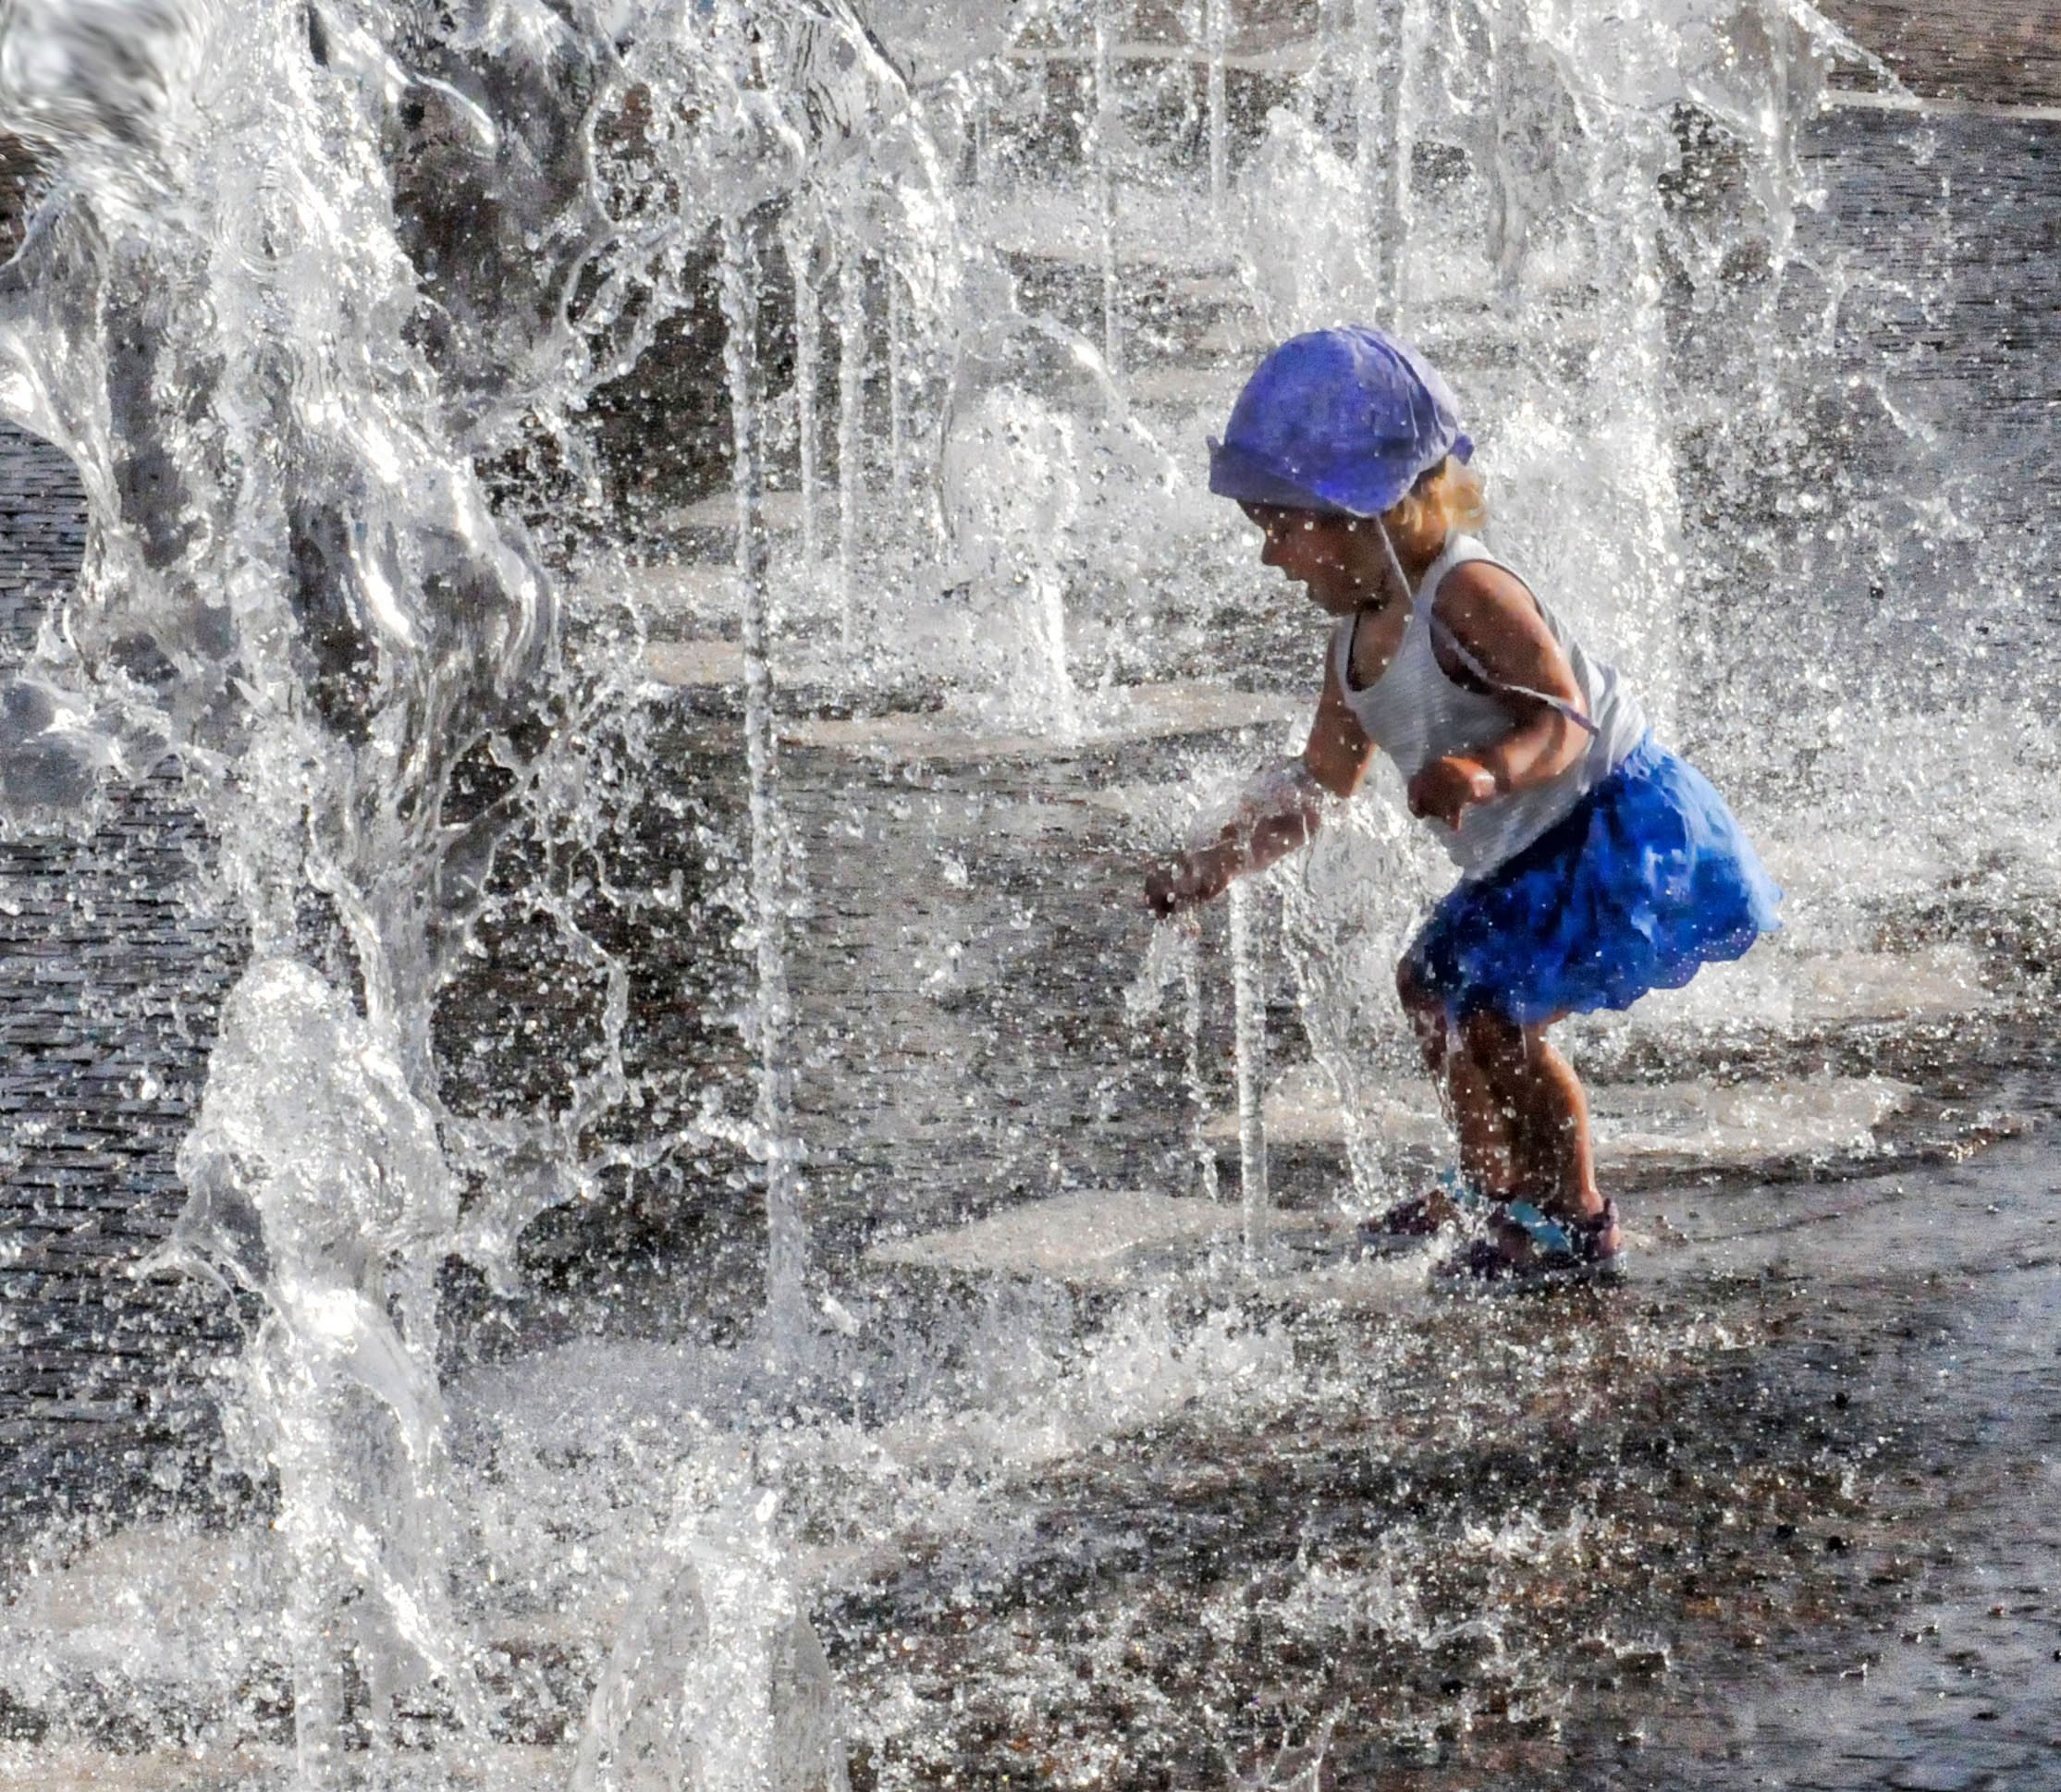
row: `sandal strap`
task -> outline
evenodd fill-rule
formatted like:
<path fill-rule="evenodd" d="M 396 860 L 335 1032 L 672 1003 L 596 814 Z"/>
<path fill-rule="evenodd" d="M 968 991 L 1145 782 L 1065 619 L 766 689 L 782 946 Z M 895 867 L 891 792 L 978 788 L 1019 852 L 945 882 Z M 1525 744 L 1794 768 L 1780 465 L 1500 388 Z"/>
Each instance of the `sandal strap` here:
<path fill-rule="evenodd" d="M 1618 1220 L 1613 1202 L 1607 1199 L 1599 1213 L 1571 1221 L 1550 1217 L 1531 1202 L 1519 1198 L 1495 1204 L 1493 1215 L 1525 1233 L 1540 1257 L 1589 1263 L 1603 1259 L 1601 1245 Z"/>
<path fill-rule="evenodd" d="M 1566 1224 L 1547 1215 L 1532 1202 L 1518 1198 L 1498 1204 L 1493 1210 L 1494 1218 L 1511 1224 L 1527 1234 L 1536 1250 L 1546 1257 L 1571 1258 L 1577 1254 L 1577 1246 Z"/>

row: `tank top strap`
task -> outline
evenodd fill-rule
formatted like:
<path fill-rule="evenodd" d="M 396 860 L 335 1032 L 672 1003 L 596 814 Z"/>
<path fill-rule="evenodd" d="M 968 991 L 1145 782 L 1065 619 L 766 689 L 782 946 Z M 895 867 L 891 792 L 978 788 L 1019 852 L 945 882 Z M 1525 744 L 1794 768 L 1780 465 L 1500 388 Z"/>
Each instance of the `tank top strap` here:
<path fill-rule="evenodd" d="M 1413 608 L 1424 619 L 1433 642 L 1450 651 L 1465 669 L 1490 690 L 1536 702 L 1556 712 L 1594 739 L 1600 734 L 1598 725 L 1583 709 L 1558 697 L 1501 680 L 1490 672 L 1435 612 L 1436 598 L 1445 578 L 1462 564 L 1483 561 L 1505 571 L 1523 584 L 1544 616 L 1544 608 L 1519 573 L 1497 557 L 1474 536 L 1456 533 L 1449 535 L 1442 555 L 1425 571 L 1413 598 Z"/>
<path fill-rule="evenodd" d="M 1518 577 L 1515 571 L 1498 558 L 1477 537 L 1456 530 L 1449 534 L 1441 554 L 1421 576 L 1413 596 L 1413 607 L 1428 616 L 1445 578 L 1461 565 L 1478 560 L 1488 561 Z"/>

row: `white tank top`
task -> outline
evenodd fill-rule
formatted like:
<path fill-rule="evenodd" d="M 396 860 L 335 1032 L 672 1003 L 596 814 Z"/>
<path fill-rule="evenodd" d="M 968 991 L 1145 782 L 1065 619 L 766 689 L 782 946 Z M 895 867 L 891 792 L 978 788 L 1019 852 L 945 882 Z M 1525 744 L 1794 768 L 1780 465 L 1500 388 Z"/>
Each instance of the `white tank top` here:
<path fill-rule="evenodd" d="M 1397 652 L 1380 678 L 1365 689 L 1355 689 L 1348 671 L 1356 618 L 1342 620 L 1331 643 L 1332 663 L 1347 704 L 1369 738 L 1394 760 L 1406 781 L 1433 758 L 1475 753 L 1509 735 L 1515 722 L 1507 701 L 1461 687 L 1445 675 L 1433 650 L 1434 630 L 1467 662 L 1468 657 L 1432 611 L 1440 587 L 1454 567 L 1479 560 L 1511 571 L 1475 537 L 1455 533 L 1419 583 Z M 1437 821 L 1429 823 L 1466 878 L 1479 878 L 1522 851 L 1564 816 L 1637 746 L 1649 728 L 1644 713 L 1613 668 L 1589 656 L 1552 611 L 1534 595 L 1543 620 L 1570 662 L 1591 730 L 1589 751 L 1555 778 L 1543 784 L 1467 807 L 1456 831 Z M 1535 694 L 1502 685 L 1516 695 Z"/>

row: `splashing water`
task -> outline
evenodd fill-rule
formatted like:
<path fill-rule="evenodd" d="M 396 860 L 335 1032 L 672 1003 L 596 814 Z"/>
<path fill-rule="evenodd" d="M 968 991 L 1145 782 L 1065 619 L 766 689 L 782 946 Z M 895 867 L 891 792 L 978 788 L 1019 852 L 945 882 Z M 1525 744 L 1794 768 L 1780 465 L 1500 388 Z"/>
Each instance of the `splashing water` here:
<path fill-rule="evenodd" d="M 1271 42 L 1239 6 L 1207 0 L 1172 49 L 1122 6 L 573 5 L 14 0 L 0 37 L 0 116 L 41 153 L 46 186 L 0 298 L 0 408 L 72 456 L 93 522 L 81 583 L 6 691 L 0 796 L 11 827 L 80 826 L 116 779 L 175 761 L 250 941 L 180 1165 L 190 1205 L 159 1262 L 217 1277 L 254 1307 L 229 1445 L 276 1498 L 275 1556 L 232 1570 L 275 1602 L 278 1633 L 211 1645 L 288 1681 L 299 1784 L 488 1778 L 601 1787 L 841 1786 L 852 1737 L 915 1774 L 926 1745 L 908 1665 L 865 1668 L 877 1705 L 847 1709 L 809 1616 L 924 1559 L 960 1612 L 954 1552 L 1035 1554 L 1011 1515 L 1029 1478 L 1188 1413 L 1235 1432 L 1343 1388 L 1214 1283 L 1185 1310 L 1139 1268 L 1221 1227 L 1141 1204 L 1094 1297 L 1050 1280 L 884 1289 L 857 1273 L 867 1114 L 823 1150 L 837 1044 L 797 969 L 833 901 L 816 787 L 788 779 L 788 741 L 906 751 L 880 808 L 943 805 L 914 767 L 1024 757 L 1114 804 L 1127 755 L 1175 789 L 1140 812 L 1192 813 L 1281 712 L 1205 726 L 1156 690 L 1230 668 L 1248 698 L 1307 686 L 1307 653 L 1190 471 L 1253 354 L 1287 331 L 1372 316 L 1417 338 L 1465 394 L 1495 497 L 1497 538 L 1700 755 L 1738 779 L 1792 889 L 1792 952 L 1862 954 L 1873 913 L 1811 873 L 1828 840 L 1928 894 L 1968 853 L 1899 829 L 1898 796 L 1943 791 L 1989 742 L 2049 763 L 2018 701 L 1950 634 L 1917 673 L 1877 650 L 1830 707 L 1781 704 L 1782 677 L 1823 667 L 1868 564 L 1987 616 L 2026 585 L 2034 550 L 1990 540 L 1973 474 L 1926 494 L 1946 454 L 1872 367 L 1847 386 L 1869 451 L 1898 471 L 1895 517 L 1840 476 L 1796 393 L 1834 385 L 1839 306 L 1901 298 L 1800 244 L 1816 204 L 1801 133 L 1847 43 L 1802 7 L 1661 0 L 1628 12 L 1435 0 L 1343 8 Z M 1389 971 L 1429 870 L 1385 786 L 1233 914 L 1238 1128 L 1248 1245 L 1269 1220 L 1261 903 L 1278 901 L 1286 970 L 1362 1206 L 1405 1173 L 1392 1091 L 1408 1062 Z M 763 1221 L 749 1324 L 712 1341 L 540 1344 L 449 1387 L 438 1278 L 461 1256 L 518 1311 L 525 1234 L 544 1216 L 720 1159 Z M 726 1010 L 746 1050 L 667 1062 L 635 1037 L 641 936 L 679 910 L 685 841 L 739 927 L 699 950 L 746 969 Z M 1261 1603 L 1304 1634 L 1514 1659 L 1498 1630 L 1440 1627 L 1394 1550 L 1368 1565 L 1307 1563 Z M 525 1033 L 486 1097 L 454 1045 L 453 990 L 509 940 L 581 1018 Z M 1133 1018 L 1179 979 L 1187 1017 L 1166 1135 L 1173 1187 L 1215 1196 L 1202 958 L 1168 936 Z M 735 755 L 675 761 L 650 677 L 660 649 L 694 650 L 741 689 Z M 1486 1576 L 1539 1574 L 1599 1548 L 1581 1523 L 1537 1518 L 1454 1543 Z M 1067 1096 L 1030 1089 L 990 1129 L 1066 1193 Z M 1809 971 L 1717 981 L 1709 1025 L 1803 1025 Z M 2012 877 L 2054 882 L 2048 819 L 2033 799 L 1981 816 Z M 923 1227 L 981 1214 L 1030 1185 L 944 1166 Z M 675 837 L 671 883 L 613 877 L 654 807 Z M 969 925 L 935 981 L 940 1012 L 996 1000 L 964 970 L 985 939 Z M 950 1154 L 941 1120 L 890 1167 L 898 1186 Z M 9 1688 L 66 1678 L 55 1628 Z M 954 1057 L 930 1011 L 904 1026 L 911 1056 Z M 1902 718 L 1950 706 L 1955 726 L 1910 749 Z M 1712 623 L 1700 606 L 1726 580 L 1762 595 Z M 1728 534 L 1699 521 L 1683 491 L 1760 523 Z M 1823 578 L 1839 601 L 1798 622 L 1783 605 Z M 1774 775 L 1808 746 L 1814 785 L 1797 795 Z M 948 903 L 978 880 L 940 844 Z M 232 1672 L 178 1696 L 227 1710 Z M 1656 1362 L 1703 1347 L 1687 1335 L 1638 1344 Z M 912 1079 L 912 1127 L 950 1103 Z M 851 1035 L 888 992 L 847 995 Z M 1870 779 L 1894 744 L 1905 782 Z"/>

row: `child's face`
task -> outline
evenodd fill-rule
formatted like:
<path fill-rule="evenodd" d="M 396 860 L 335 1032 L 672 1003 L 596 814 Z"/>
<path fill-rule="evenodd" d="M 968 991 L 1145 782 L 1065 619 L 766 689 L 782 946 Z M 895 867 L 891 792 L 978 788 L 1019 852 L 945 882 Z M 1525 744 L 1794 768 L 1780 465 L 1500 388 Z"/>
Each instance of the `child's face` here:
<path fill-rule="evenodd" d="M 1379 545 L 1368 532 L 1360 531 L 1350 519 L 1305 510 L 1246 503 L 1242 506 L 1248 518 L 1264 532 L 1261 564 L 1282 569 L 1288 579 L 1304 583 L 1312 600 L 1329 614 L 1348 617 L 1363 608 L 1380 588 L 1381 563 Z"/>

